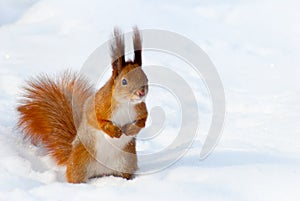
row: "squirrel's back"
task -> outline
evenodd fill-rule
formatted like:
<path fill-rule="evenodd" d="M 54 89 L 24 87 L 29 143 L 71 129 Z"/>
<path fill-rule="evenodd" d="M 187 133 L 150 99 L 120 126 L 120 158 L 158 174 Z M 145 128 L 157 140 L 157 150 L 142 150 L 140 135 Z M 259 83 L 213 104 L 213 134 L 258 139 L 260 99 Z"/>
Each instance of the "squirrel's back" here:
<path fill-rule="evenodd" d="M 25 138 L 29 138 L 34 144 L 42 143 L 48 151 L 56 160 L 59 165 L 65 165 L 72 151 L 72 143 L 77 133 L 75 125 L 79 125 L 84 102 L 93 93 L 87 81 L 74 73 L 66 72 L 56 78 L 51 78 L 46 75 L 42 75 L 34 79 L 28 81 L 26 87 L 24 87 L 24 93 L 17 109 L 20 114 L 18 125 L 18 127 L 22 129 L 25 135 Z"/>

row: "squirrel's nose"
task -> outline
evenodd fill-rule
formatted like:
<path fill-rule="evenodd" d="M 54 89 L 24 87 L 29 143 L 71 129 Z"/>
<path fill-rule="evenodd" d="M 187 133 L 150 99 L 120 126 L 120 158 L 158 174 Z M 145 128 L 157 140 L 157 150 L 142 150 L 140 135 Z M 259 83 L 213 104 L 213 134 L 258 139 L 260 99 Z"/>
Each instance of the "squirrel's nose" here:
<path fill-rule="evenodd" d="M 137 92 L 137 96 L 138 95 L 141 97 L 145 96 L 145 86 L 141 87 Z"/>

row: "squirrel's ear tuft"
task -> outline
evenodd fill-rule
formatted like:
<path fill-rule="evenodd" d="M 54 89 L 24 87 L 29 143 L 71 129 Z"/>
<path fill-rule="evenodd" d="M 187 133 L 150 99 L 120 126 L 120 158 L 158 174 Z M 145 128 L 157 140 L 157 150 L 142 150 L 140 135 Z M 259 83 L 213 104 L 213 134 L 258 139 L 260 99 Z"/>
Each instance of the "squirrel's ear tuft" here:
<path fill-rule="evenodd" d="M 134 34 L 133 38 L 134 50 L 134 63 L 138 64 L 140 67 L 142 64 L 142 54 L 141 56 L 142 50 L 142 40 L 140 35 L 140 31 L 139 31 L 137 26 L 136 26 L 134 27 L 133 28 Z"/>
<path fill-rule="evenodd" d="M 114 29 L 113 38 L 111 42 L 111 54 L 113 73 L 113 77 L 116 78 L 120 73 L 125 64 L 125 59 L 124 50 L 125 52 L 124 45 L 124 38 L 123 34 L 120 30 L 119 28 L 115 27 Z"/>

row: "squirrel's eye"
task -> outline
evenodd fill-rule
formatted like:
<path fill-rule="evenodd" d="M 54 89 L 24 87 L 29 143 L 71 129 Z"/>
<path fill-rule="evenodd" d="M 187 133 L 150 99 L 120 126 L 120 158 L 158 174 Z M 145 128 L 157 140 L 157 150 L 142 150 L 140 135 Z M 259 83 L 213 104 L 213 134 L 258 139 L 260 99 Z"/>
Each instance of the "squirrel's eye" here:
<path fill-rule="evenodd" d="M 126 79 L 122 79 L 122 85 L 127 85 L 127 80 Z"/>

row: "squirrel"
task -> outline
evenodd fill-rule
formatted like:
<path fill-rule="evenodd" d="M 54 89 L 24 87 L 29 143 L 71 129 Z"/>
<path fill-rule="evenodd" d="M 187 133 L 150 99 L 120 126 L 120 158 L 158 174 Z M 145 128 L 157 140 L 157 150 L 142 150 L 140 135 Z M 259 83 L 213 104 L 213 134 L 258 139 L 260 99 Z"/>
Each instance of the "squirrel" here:
<path fill-rule="evenodd" d="M 25 139 L 29 139 L 34 144 L 42 144 L 50 155 L 54 158 L 58 165 L 66 166 L 66 180 L 71 183 L 81 183 L 86 182 L 91 178 L 113 175 L 127 179 L 132 179 L 137 168 L 136 144 L 135 137 L 145 125 L 148 114 L 145 102 L 145 98 L 148 92 L 148 79 L 142 68 L 142 40 L 138 28 L 134 27 L 133 37 L 134 53 L 134 59 L 125 61 L 124 50 L 125 52 L 124 36 L 118 28 L 114 29 L 114 38 L 111 43 L 112 75 L 105 85 L 95 92 L 87 80 L 78 74 L 67 71 L 60 77 L 52 78 L 46 75 L 42 75 L 28 81 L 17 109 L 19 116 L 17 127 L 22 130 Z"/>

